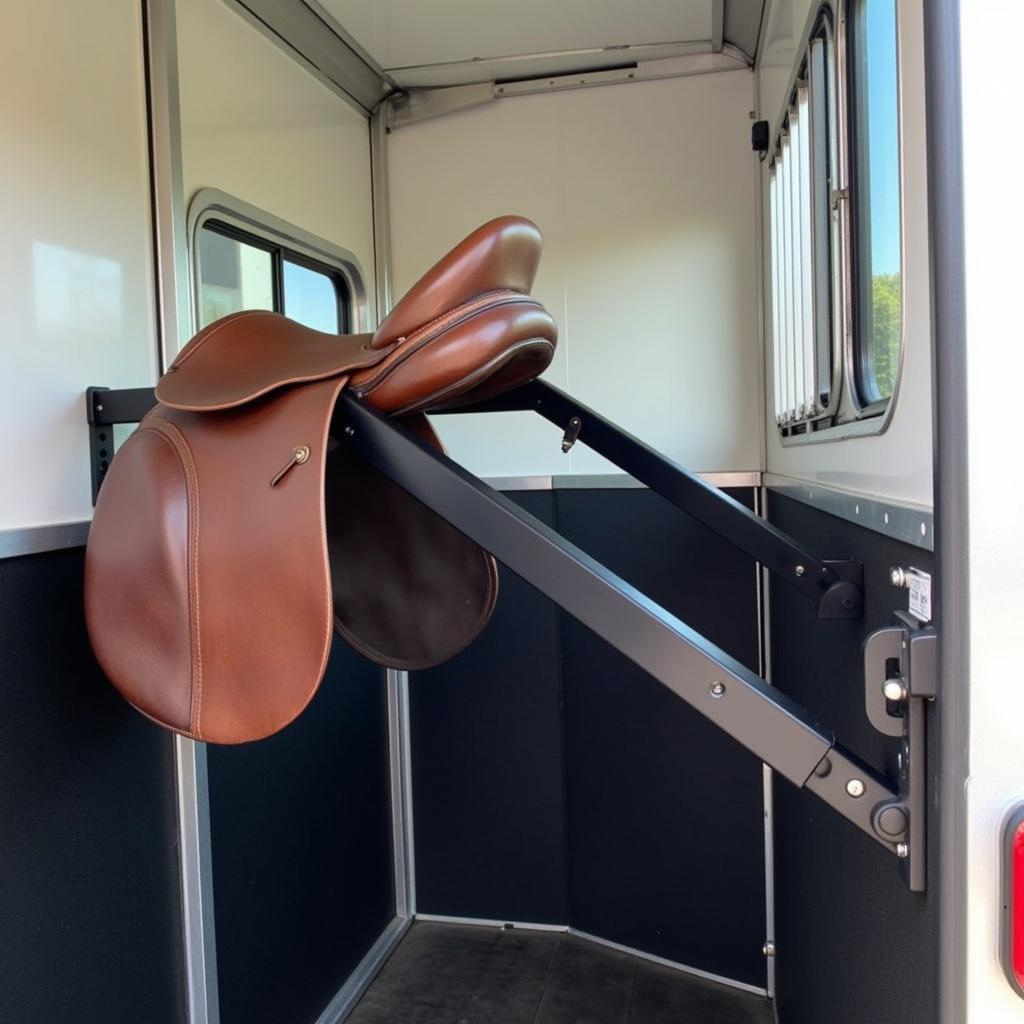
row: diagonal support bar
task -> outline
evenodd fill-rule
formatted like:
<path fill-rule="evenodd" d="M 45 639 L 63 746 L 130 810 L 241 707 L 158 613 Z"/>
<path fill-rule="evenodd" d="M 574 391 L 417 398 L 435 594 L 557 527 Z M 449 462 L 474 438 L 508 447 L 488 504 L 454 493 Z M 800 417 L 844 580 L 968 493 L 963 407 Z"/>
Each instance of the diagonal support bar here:
<path fill-rule="evenodd" d="M 535 380 L 515 390 L 474 405 L 454 408 L 450 412 L 533 411 L 573 434 L 573 442 L 577 438 L 747 554 L 816 603 L 820 618 L 839 619 L 859 618 L 862 614 L 860 562 L 821 560 L 753 512 L 588 407 L 546 382 Z"/>
<path fill-rule="evenodd" d="M 794 784 L 807 787 L 893 853 L 899 836 L 882 836 L 874 825 L 877 810 L 899 799 L 881 780 L 833 743 L 806 710 L 775 689 L 715 645 L 532 516 L 418 438 L 393 419 L 381 415 L 350 395 L 342 394 L 332 431 L 337 437 L 346 436 L 360 456 L 491 553 L 505 565 L 592 630 Z"/>

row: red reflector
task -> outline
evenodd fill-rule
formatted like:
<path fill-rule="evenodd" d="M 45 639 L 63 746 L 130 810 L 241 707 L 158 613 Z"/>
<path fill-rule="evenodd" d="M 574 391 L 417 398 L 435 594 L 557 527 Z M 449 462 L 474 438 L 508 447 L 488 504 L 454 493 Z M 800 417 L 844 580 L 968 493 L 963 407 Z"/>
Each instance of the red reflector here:
<path fill-rule="evenodd" d="M 1024 805 L 1018 805 L 1010 816 L 1004 831 L 1003 854 L 1003 909 L 1004 915 L 1003 938 L 1003 965 L 1006 976 L 1018 994 L 1024 998 Z"/>

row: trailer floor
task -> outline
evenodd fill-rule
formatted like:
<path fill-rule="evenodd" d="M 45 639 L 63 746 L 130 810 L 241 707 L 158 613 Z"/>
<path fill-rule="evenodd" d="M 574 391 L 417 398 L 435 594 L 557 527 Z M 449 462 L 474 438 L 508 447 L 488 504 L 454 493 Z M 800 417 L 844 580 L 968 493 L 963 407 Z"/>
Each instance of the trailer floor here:
<path fill-rule="evenodd" d="M 769 1000 L 670 969 L 564 933 L 416 922 L 408 932 L 350 1016 L 347 1024 L 672 1024 L 772 1024 Z"/>

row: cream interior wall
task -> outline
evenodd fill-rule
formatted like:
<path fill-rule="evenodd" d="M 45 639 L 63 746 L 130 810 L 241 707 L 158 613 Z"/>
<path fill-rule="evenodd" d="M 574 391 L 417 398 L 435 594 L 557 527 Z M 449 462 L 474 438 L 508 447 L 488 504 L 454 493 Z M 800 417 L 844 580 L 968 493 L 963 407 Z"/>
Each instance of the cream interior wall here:
<path fill-rule="evenodd" d="M 5 442 L 4 484 L 0 488 L 0 530 L 86 520 L 92 511 L 84 390 L 90 384 L 118 387 L 142 386 L 155 382 L 156 355 L 141 6 L 132 0 L 100 0 L 86 5 L 39 0 L 7 6 L 0 35 L 0 122 L 3 126 L 0 166 L 0 216 L 4 237 L 0 252 L 0 377 L 7 391 L 0 413 L 0 430 Z"/>
<path fill-rule="evenodd" d="M 184 189 L 186 205 L 200 188 L 216 188 L 350 251 L 360 264 L 373 319 L 373 237 L 371 180 L 368 125 L 365 114 L 327 87 L 221 0 L 177 0 L 178 56 Z"/>
<path fill-rule="evenodd" d="M 688 467 L 705 471 L 760 469 L 761 392 L 754 161 L 749 142 L 754 76 L 741 71 L 505 99 L 484 107 L 394 130 L 388 139 L 395 297 L 462 236 L 491 217 L 514 212 L 534 219 L 545 235 L 545 251 L 535 292 L 559 322 L 560 346 L 547 378 Z M 438 423 L 454 457 L 478 473 L 490 476 L 609 472 L 612 467 L 580 444 L 566 457 L 559 450 L 560 433 L 530 414 L 440 417 Z"/>

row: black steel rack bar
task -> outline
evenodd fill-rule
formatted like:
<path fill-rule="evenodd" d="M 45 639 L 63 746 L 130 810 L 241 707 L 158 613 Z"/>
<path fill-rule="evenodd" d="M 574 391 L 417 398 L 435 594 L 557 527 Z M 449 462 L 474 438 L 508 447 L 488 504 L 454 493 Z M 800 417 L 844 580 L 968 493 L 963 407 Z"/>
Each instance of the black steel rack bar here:
<path fill-rule="evenodd" d="M 862 613 L 861 589 L 862 567 L 858 561 L 822 561 L 753 512 L 575 399 L 545 381 L 533 381 L 515 390 L 475 404 L 453 408 L 448 412 L 533 411 L 566 430 L 565 451 L 578 439 L 747 554 L 816 603 L 820 618 L 837 619 L 859 618 Z"/>
<path fill-rule="evenodd" d="M 331 432 L 352 445 L 364 459 L 493 554 L 499 560 L 671 690 L 796 786 L 807 788 L 891 852 L 900 855 L 909 831 L 906 804 L 886 783 L 837 744 L 804 709 L 664 609 L 502 495 L 432 448 L 394 419 L 378 413 L 353 396 L 342 393 Z M 621 452 L 639 480 L 652 479 L 671 492 L 667 471 L 679 472 L 637 440 L 622 434 L 621 448 L 607 438 L 616 428 L 546 385 L 532 391 L 530 409 L 539 394 L 553 417 L 564 411 L 552 396 L 559 396 L 584 417 L 587 429 L 599 422 L 605 426 L 589 432 L 587 441 L 607 456 Z M 152 389 L 109 390 L 89 388 L 87 402 L 94 452 L 94 481 L 103 482 L 95 457 L 98 436 L 117 423 L 137 423 L 154 404 Z M 520 407 L 506 399 L 484 404 L 488 409 Z M 892 828 L 893 812 L 903 826 Z"/>
<path fill-rule="evenodd" d="M 342 394 L 332 432 L 349 440 L 360 456 L 444 518 L 701 713 L 795 785 L 809 789 L 894 854 L 906 831 L 885 834 L 876 826 L 882 809 L 902 804 L 899 796 L 819 728 L 808 712 L 674 616 L 522 509 L 391 419 L 381 415 L 353 396 Z"/>

